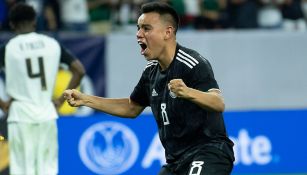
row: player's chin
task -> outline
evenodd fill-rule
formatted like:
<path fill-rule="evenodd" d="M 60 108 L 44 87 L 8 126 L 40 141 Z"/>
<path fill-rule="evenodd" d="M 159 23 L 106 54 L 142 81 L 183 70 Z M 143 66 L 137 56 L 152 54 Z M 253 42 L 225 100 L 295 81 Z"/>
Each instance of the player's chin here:
<path fill-rule="evenodd" d="M 149 54 L 144 54 L 144 56 L 147 61 L 155 60 L 157 59 Z"/>
<path fill-rule="evenodd" d="M 148 61 L 152 60 L 148 57 L 144 56 L 147 61 Z"/>

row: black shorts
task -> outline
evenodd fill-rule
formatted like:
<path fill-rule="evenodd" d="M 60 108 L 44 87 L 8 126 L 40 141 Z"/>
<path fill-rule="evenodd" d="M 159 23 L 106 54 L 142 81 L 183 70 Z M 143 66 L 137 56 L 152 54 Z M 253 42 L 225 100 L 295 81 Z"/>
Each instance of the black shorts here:
<path fill-rule="evenodd" d="M 223 151 L 215 147 L 210 146 L 212 147 L 201 148 L 203 149 L 197 151 L 193 156 L 186 158 L 185 158 L 177 163 L 164 165 L 158 175 L 230 175 L 233 168 L 233 158 Z"/>

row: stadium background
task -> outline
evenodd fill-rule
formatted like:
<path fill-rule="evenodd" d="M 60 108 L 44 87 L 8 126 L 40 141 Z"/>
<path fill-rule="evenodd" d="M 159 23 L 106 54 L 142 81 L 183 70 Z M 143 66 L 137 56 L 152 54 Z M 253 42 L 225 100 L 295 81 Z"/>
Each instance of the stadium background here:
<path fill-rule="evenodd" d="M 227 30 L 229 31 L 213 31 L 209 32 L 181 31 L 178 35 L 178 42 L 189 47 L 193 48 L 209 59 L 214 69 L 216 78 L 224 95 L 227 108 L 225 114 L 225 122 L 231 138 L 235 143 L 236 163 L 233 174 L 307 174 L 307 142 L 306 138 L 307 128 L 307 71 L 306 67 L 307 63 L 307 33 L 278 31 L 257 30 L 253 31 Z M 100 174 L 112 174 L 110 171 L 123 175 L 154 175 L 164 162 L 163 151 L 157 136 L 155 123 L 149 109 L 135 120 L 116 118 L 87 108 L 71 109 L 66 106 L 61 111 L 63 116 L 58 120 L 59 128 L 60 158 L 60 175 L 79 174 L 93 175 Z M 60 33 L 55 36 L 79 58 L 85 66 L 87 71 L 87 76 L 80 87 L 81 91 L 101 96 L 114 97 L 124 97 L 128 96 L 139 78 L 146 63 L 140 52 L 134 33 L 118 33 L 101 36 Z M 6 175 L 8 163 L 7 154 L 8 147 L 7 142 L 0 142 L 0 174 Z M 59 75 L 55 95 L 60 94 L 62 84 L 67 81 L 70 76 L 64 73 Z M 12 35 L 8 34 L 0 34 L 0 42 L 3 43 Z M 5 96 L 2 74 L 0 84 L 0 96 Z M 6 134 L 6 122 L 1 120 L 1 134 Z"/>

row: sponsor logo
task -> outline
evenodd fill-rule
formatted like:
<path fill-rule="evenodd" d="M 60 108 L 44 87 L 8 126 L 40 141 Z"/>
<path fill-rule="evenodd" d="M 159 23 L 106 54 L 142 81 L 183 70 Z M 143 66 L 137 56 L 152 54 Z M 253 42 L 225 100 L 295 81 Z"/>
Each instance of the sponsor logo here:
<path fill-rule="evenodd" d="M 239 130 L 237 138 L 231 136 L 230 138 L 235 144 L 234 148 L 234 152 L 236 160 L 234 164 L 237 165 L 249 166 L 256 165 L 264 166 L 269 164 L 273 161 L 272 150 L 272 144 L 269 138 L 263 135 L 258 135 L 253 138 L 251 138 L 247 130 L 243 128 L 243 129 Z M 153 164 L 156 161 L 160 162 L 161 167 L 164 163 L 165 165 L 164 149 L 159 139 L 158 133 L 156 133 L 142 161 L 142 168 L 146 169 L 150 168 Z"/>
<path fill-rule="evenodd" d="M 139 144 L 136 136 L 131 129 L 124 125 L 120 123 L 114 122 L 101 122 L 91 126 L 85 131 L 81 137 L 79 144 L 79 152 L 81 159 L 87 168 L 94 172 L 98 174 L 105 175 L 105 174 L 112 175 L 119 174 L 128 170 L 135 162 L 138 156 L 139 152 Z"/>
<path fill-rule="evenodd" d="M 165 153 L 165 151 L 163 147 L 159 138 L 159 137 L 158 133 L 156 133 L 150 145 L 145 154 L 141 164 L 144 169 L 147 169 L 151 167 L 155 161 L 157 161 L 159 162 L 161 166 L 165 164 L 166 164 Z"/>
<path fill-rule="evenodd" d="M 248 165 L 256 164 L 259 165 L 266 165 L 272 162 L 272 156 L 271 152 L 272 150 L 272 146 L 271 142 L 269 138 L 263 135 L 259 135 L 253 138 L 250 137 L 248 131 L 245 129 L 240 129 L 237 138 L 231 137 L 230 138 L 234 143 L 234 150 L 235 156 L 236 162 L 235 160 L 235 165 L 239 164 Z"/>

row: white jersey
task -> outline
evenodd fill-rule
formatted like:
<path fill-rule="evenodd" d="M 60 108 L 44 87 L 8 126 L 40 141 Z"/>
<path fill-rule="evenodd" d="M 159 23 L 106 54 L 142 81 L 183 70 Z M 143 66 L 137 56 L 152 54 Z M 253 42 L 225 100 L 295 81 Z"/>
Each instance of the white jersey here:
<path fill-rule="evenodd" d="M 6 45 L 5 50 L 5 63 L 6 85 L 7 92 L 14 100 L 10 107 L 8 121 L 11 122 L 16 121 L 20 122 L 35 123 L 55 119 L 58 117 L 54 104 L 52 102 L 52 95 L 59 66 L 61 54 L 61 48 L 58 42 L 54 39 L 48 36 L 33 32 L 31 33 L 18 35 L 10 40 Z"/>

